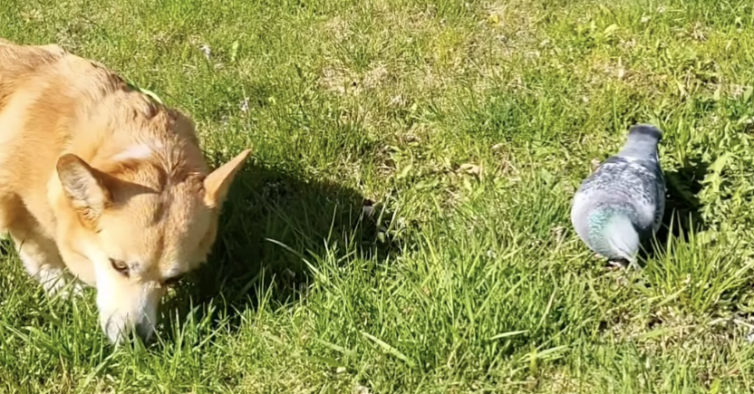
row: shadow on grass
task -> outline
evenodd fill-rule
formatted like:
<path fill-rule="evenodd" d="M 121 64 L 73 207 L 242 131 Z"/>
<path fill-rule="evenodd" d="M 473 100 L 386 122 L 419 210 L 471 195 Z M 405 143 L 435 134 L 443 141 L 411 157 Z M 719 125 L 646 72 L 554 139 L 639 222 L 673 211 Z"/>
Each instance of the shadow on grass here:
<path fill-rule="evenodd" d="M 176 324 L 175 315 L 181 323 L 193 307 L 193 318 L 206 319 L 210 303 L 215 306 L 213 320 L 228 319 L 233 330 L 238 326 L 240 314 L 251 308 L 256 308 L 266 293 L 269 302 L 278 305 L 294 302 L 304 294 L 312 272 L 305 260 L 316 265 L 316 256 L 325 256 L 330 252 L 337 259 L 354 254 L 383 261 L 390 256 L 400 253 L 401 247 L 398 241 L 391 238 L 390 223 L 393 215 L 367 199 L 356 190 L 338 185 L 306 181 L 292 174 L 258 166 L 250 162 L 236 177 L 229 196 L 223 208 L 218 236 L 208 262 L 195 272 L 177 289 L 176 294 L 162 307 L 168 316 L 166 324 Z M 170 337 L 169 330 L 162 330 Z"/>
<path fill-rule="evenodd" d="M 696 196 L 702 189 L 701 182 L 704 178 L 708 169 L 707 165 L 692 159 L 685 162 L 683 166 L 673 171 L 665 172 L 667 191 L 667 196 L 662 225 L 651 242 L 645 248 L 645 257 L 650 257 L 662 252 L 666 246 L 668 239 L 671 235 L 675 238 L 688 239 L 688 234 L 704 231 L 707 227 L 701 216 L 702 205 Z"/>

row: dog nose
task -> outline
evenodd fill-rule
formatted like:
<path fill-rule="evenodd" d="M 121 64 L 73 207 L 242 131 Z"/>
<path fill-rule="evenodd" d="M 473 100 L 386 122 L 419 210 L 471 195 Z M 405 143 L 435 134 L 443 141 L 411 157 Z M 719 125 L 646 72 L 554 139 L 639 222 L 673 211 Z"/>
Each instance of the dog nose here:
<path fill-rule="evenodd" d="M 135 325 L 135 330 L 137 335 L 144 343 L 148 343 L 152 338 L 154 330 L 153 326 L 147 322 L 141 322 Z"/>

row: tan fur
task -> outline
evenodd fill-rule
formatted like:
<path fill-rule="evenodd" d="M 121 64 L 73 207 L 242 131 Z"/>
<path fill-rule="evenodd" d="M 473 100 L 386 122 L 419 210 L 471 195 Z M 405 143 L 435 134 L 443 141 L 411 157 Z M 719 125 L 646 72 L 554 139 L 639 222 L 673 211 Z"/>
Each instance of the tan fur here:
<path fill-rule="evenodd" d="M 118 76 L 100 64 L 69 54 L 56 45 L 20 46 L 0 39 L 0 231 L 8 231 L 29 274 L 37 278 L 50 294 L 59 290 L 64 267 L 86 284 L 97 288 L 97 302 L 103 329 L 115 343 L 131 328 L 147 338 L 152 332 L 157 309 L 168 280 L 194 269 L 205 260 L 216 237 L 218 213 L 233 177 L 249 154 L 248 149 L 209 175 L 192 123 L 180 113 L 152 101 L 145 95 L 132 89 Z"/>

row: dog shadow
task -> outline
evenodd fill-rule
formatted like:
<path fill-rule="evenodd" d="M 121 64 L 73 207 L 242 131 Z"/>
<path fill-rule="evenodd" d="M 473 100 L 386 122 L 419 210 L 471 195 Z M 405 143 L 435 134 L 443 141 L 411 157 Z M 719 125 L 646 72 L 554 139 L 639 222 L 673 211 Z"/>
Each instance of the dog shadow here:
<path fill-rule="evenodd" d="M 661 225 L 654 237 L 644 247 L 642 260 L 663 253 L 670 237 L 687 241 L 689 233 L 702 232 L 708 228 L 701 215 L 702 205 L 697 196 L 703 187 L 701 183 L 708 171 L 708 166 L 700 161 L 700 158 L 689 158 L 677 169 L 665 172 L 667 191 L 665 209 Z"/>
<path fill-rule="evenodd" d="M 400 230 L 393 226 L 393 214 L 382 206 L 365 198 L 356 190 L 333 183 L 309 182 L 298 175 L 248 163 L 236 176 L 227 200 L 224 204 L 215 245 L 206 263 L 187 277 L 176 289 L 175 294 L 167 299 L 163 307 L 162 326 L 169 325 L 179 327 L 188 318 L 205 321 L 209 318 L 216 325 L 229 323 L 232 331 L 238 328 L 243 311 L 257 308 L 262 301 L 278 306 L 288 304 L 306 296 L 312 273 L 318 259 L 323 257 L 340 259 L 349 255 L 386 261 L 401 252 Z M 175 335 L 175 330 L 163 330 L 168 340 Z"/>

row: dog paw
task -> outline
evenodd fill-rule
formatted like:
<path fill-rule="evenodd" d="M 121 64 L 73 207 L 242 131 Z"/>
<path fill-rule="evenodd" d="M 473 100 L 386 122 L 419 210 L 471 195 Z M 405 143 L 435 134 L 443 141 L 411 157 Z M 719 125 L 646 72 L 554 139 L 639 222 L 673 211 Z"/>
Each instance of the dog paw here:
<path fill-rule="evenodd" d="M 50 295 L 56 295 L 64 299 L 77 298 L 83 296 L 83 286 L 79 283 L 75 281 L 71 282 L 65 281 L 68 282 L 56 289 L 55 293 Z"/>
<path fill-rule="evenodd" d="M 46 294 L 51 297 L 58 295 L 66 299 L 83 294 L 83 289 L 81 284 L 76 281 L 67 280 L 62 269 L 46 267 L 41 269 L 36 275 Z"/>

